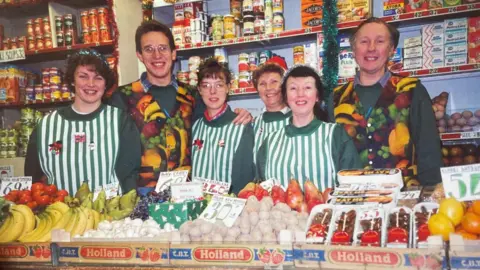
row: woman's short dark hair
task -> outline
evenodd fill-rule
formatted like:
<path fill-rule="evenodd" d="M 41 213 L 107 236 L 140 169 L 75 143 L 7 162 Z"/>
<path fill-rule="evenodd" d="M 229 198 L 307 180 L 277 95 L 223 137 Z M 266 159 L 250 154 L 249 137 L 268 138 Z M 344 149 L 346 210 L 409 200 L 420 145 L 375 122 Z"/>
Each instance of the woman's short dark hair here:
<path fill-rule="evenodd" d="M 267 63 L 257 68 L 253 73 L 252 78 L 254 86 L 256 89 L 258 86 L 258 81 L 261 76 L 266 73 L 276 73 L 280 75 L 280 77 L 283 77 L 285 72 L 284 69 L 277 64 L 273 63 Z"/>
<path fill-rule="evenodd" d="M 372 17 L 362 22 L 355 30 L 351 36 L 350 41 L 350 43 L 353 47 L 355 43 L 356 37 L 356 36 L 362 27 L 368 24 L 373 23 L 377 23 L 385 26 L 387 29 L 390 35 L 390 40 L 393 47 L 395 49 L 397 48 L 399 41 L 400 34 L 398 30 L 395 26 L 392 25 L 387 23 L 381 19 L 376 17 Z"/>
<path fill-rule="evenodd" d="M 220 74 L 222 75 L 228 85 L 229 83 L 230 85 L 232 76 L 230 70 L 220 63 L 214 58 L 210 58 L 200 65 L 198 75 L 198 83 L 201 83 L 204 78 L 218 78 Z"/>
<path fill-rule="evenodd" d="M 71 55 L 68 59 L 66 68 L 64 76 L 64 80 L 67 85 L 71 87 L 75 80 L 75 72 L 78 66 L 93 66 L 95 71 L 105 80 L 106 85 L 105 94 L 115 83 L 115 76 L 104 56 L 92 49 L 83 49 Z"/>
<path fill-rule="evenodd" d="M 155 20 L 150 20 L 152 21 L 145 21 L 136 29 L 135 38 L 136 51 L 140 53 L 142 52 L 142 48 L 141 41 L 142 36 L 150 32 L 159 32 L 164 34 L 167 38 L 169 42 L 169 46 L 171 51 L 175 50 L 175 46 L 173 34 L 168 26 L 161 23 Z"/>
<path fill-rule="evenodd" d="M 314 113 L 316 118 L 323 121 L 328 121 L 328 116 L 326 112 L 322 108 L 321 104 L 323 99 L 324 93 L 324 88 L 320 77 L 318 73 L 312 68 L 308 66 L 302 66 L 297 66 L 288 71 L 283 80 L 281 87 L 282 94 L 284 100 L 288 102 L 287 97 L 287 82 L 290 77 L 298 78 L 313 77 L 315 81 L 315 85 L 317 90 L 317 94 L 319 101 L 315 103 L 314 108 Z"/>

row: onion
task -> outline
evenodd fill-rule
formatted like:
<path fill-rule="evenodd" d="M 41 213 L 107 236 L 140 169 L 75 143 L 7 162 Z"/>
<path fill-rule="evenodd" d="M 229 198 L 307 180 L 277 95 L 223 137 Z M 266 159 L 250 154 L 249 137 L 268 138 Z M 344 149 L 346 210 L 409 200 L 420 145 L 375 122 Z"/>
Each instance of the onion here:
<path fill-rule="evenodd" d="M 437 121 L 437 126 L 441 127 L 445 127 L 446 126 L 446 122 L 445 119 L 441 119 Z"/>
<path fill-rule="evenodd" d="M 471 131 L 473 130 L 472 126 L 466 125 L 462 127 L 462 131 L 466 132 Z"/>
<path fill-rule="evenodd" d="M 445 127 L 441 126 L 438 127 L 438 132 L 441 133 L 445 133 L 446 131 Z"/>
<path fill-rule="evenodd" d="M 463 116 L 461 114 L 457 112 L 458 113 L 455 113 L 451 115 L 451 119 L 456 120 L 461 118 Z"/>
<path fill-rule="evenodd" d="M 456 124 L 459 126 L 465 126 L 467 122 L 468 121 L 464 118 L 460 118 L 456 120 Z"/>
<path fill-rule="evenodd" d="M 473 114 L 472 112 L 467 110 L 468 111 L 464 111 L 462 114 L 463 117 L 468 120 L 470 118 L 474 115 Z"/>
<path fill-rule="evenodd" d="M 454 125 L 451 130 L 454 132 L 460 132 L 462 128 L 460 126 L 456 125 Z"/>
<path fill-rule="evenodd" d="M 455 120 L 454 120 L 450 118 L 447 122 L 448 127 L 453 127 L 455 124 Z"/>

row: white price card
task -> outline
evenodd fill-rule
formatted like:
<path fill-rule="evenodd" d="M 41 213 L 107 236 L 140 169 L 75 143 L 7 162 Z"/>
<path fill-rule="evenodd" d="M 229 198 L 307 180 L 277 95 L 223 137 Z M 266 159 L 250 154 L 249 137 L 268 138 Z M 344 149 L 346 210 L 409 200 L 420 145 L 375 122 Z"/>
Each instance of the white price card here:
<path fill-rule="evenodd" d="M 223 221 L 227 227 L 232 227 L 234 223 L 243 210 L 246 204 L 246 200 L 237 198 L 216 195 L 212 197 L 212 198 L 206 209 L 202 213 L 199 218 L 201 218 L 214 224 L 217 220 Z"/>
<path fill-rule="evenodd" d="M 280 182 L 274 178 L 270 178 L 272 179 L 269 179 L 260 183 L 260 186 L 269 192 L 271 192 L 272 188 L 276 185 L 280 185 Z"/>
<path fill-rule="evenodd" d="M 400 192 L 400 194 L 398 198 L 400 200 L 406 200 L 415 199 L 419 199 L 421 192 L 421 190 L 410 190 L 412 191 L 408 191 Z"/>
<path fill-rule="evenodd" d="M 0 50 L 0 63 L 13 61 L 26 59 L 25 58 L 25 53 L 24 48 L 19 48 L 15 49 L 5 50 Z"/>
<path fill-rule="evenodd" d="M 203 191 L 204 193 L 216 195 L 217 194 L 219 195 L 228 194 L 231 185 L 230 183 L 212 180 L 198 177 L 194 177 L 191 182 L 199 182 L 203 184 Z"/>
<path fill-rule="evenodd" d="M 203 197 L 203 186 L 201 183 L 193 182 L 188 182 L 186 183 L 175 183 L 171 184 L 171 202 L 179 203 L 184 201 L 187 200 L 196 200 L 202 197 Z"/>
<path fill-rule="evenodd" d="M 480 164 L 470 164 L 472 165 L 459 166 L 455 166 L 451 167 L 441 168 L 441 175 L 446 197 L 455 197 L 457 200 L 462 201 L 476 200 L 480 199 Z"/>
<path fill-rule="evenodd" d="M 31 188 L 32 184 L 32 177 L 5 177 L 7 178 L 2 178 L 1 183 L 0 192 L 0 196 L 4 196 L 13 190 L 28 190 Z"/>
<path fill-rule="evenodd" d="M 4 166 L 0 166 L 0 178 L 11 177 L 15 176 L 14 175 L 14 166 L 12 165 L 8 165 Z"/>
<path fill-rule="evenodd" d="M 175 171 L 161 172 L 159 176 L 155 190 L 156 192 L 160 192 L 169 188 L 172 183 L 183 183 L 187 181 L 188 175 L 188 170 L 182 170 L 180 171 Z"/>
<path fill-rule="evenodd" d="M 114 182 L 104 186 L 100 186 L 95 188 L 93 196 L 93 200 L 94 202 L 103 188 L 105 190 L 106 198 L 107 199 L 109 199 L 121 194 L 120 189 L 119 182 Z"/>

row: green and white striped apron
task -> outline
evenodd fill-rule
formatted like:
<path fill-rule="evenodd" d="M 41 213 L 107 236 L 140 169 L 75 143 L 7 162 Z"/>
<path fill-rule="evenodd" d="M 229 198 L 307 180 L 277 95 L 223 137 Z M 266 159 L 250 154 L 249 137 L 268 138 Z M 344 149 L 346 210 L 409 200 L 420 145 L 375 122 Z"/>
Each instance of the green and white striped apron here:
<path fill-rule="evenodd" d="M 292 177 L 298 180 L 303 190 L 303 181 L 310 180 L 322 191 L 329 187 L 333 187 L 335 182 L 336 177 L 335 168 L 331 153 L 333 132 L 336 124 L 326 123 L 321 123 L 318 129 L 310 135 L 299 135 L 291 137 L 287 136 L 284 128 L 269 135 L 266 140 L 267 145 L 265 175 L 265 179 L 269 179 L 274 178 L 280 181 L 284 187 L 287 187 L 289 181 Z"/>
<path fill-rule="evenodd" d="M 233 160 L 235 152 L 239 146 L 245 125 L 235 125 L 231 123 L 223 126 L 213 127 L 206 124 L 203 118 L 195 122 L 192 131 L 192 177 L 199 177 L 219 181 L 231 183 L 232 177 Z M 196 140 L 202 141 L 201 146 L 195 144 Z"/>
<path fill-rule="evenodd" d="M 38 153 L 41 166 L 43 171 L 48 178 L 49 183 L 53 183 L 60 189 L 65 189 L 73 196 L 77 190 L 84 181 L 88 181 L 92 191 L 97 187 L 116 182 L 119 182 L 115 172 L 115 167 L 119 146 L 119 123 L 121 113 L 120 109 L 109 106 L 105 106 L 96 118 L 87 121 L 79 120 L 68 120 L 63 117 L 56 111 L 46 116 L 39 122 L 37 135 L 38 137 Z M 49 145 L 57 141 L 61 141 L 62 147 L 58 154 L 51 150 Z M 76 142 L 75 135 L 84 135 L 86 139 L 82 142 Z"/>
<path fill-rule="evenodd" d="M 254 140 L 255 138 L 254 145 L 253 154 L 255 165 L 256 163 L 256 159 L 257 153 L 265 139 L 269 134 L 274 132 L 288 125 L 290 117 L 277 121 L 265 122 L 263 118 L 264 114 L 263 113 L 254 119 L 253 125 L 254 133 Z"/>

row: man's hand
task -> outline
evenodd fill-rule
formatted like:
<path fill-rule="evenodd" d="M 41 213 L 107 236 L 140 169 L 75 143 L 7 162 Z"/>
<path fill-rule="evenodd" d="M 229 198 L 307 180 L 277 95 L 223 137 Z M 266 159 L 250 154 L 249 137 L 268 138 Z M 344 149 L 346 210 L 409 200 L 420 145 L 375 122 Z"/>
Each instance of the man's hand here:
<path fill-rule="evenodd" d="M 238 108 L 234 110 L 234 113 L 238 115 L 237 116 L 233 121 L 234 124 L 236 125 L 243 124 L 241 125 L 246 125 L 252 122 L 253 120 L 253 118 L 251 114 L 246 110 L 241 108 Z"/>

